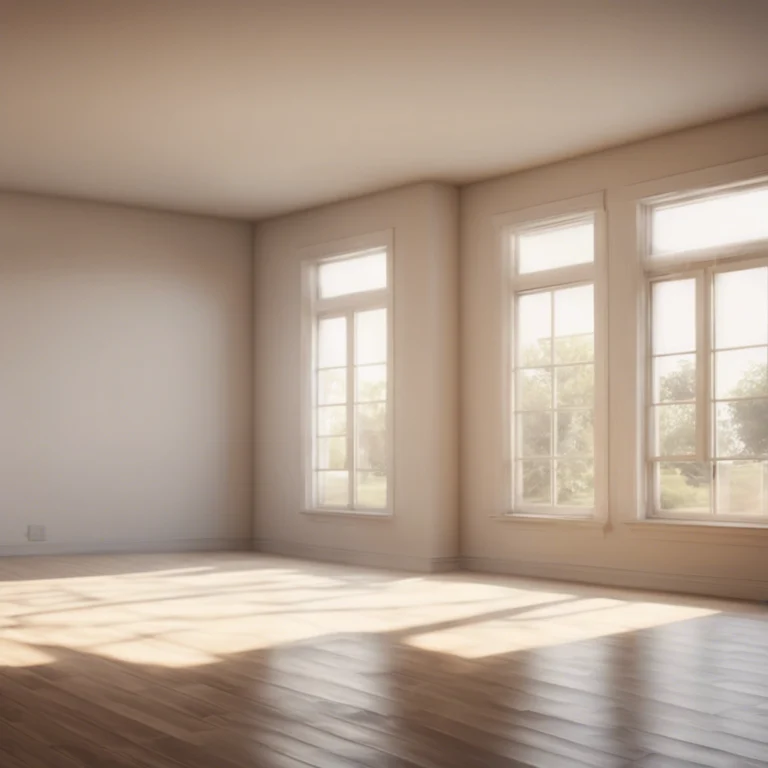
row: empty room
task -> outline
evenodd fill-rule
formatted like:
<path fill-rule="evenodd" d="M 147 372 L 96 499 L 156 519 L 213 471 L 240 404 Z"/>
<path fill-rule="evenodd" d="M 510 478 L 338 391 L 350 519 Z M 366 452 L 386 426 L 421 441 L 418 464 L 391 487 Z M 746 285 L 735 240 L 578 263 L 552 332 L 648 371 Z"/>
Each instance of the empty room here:
<path fill-rule="evenodd" d="M 768 768 L 768 0 L 0 0 L 0 768 Z"/>

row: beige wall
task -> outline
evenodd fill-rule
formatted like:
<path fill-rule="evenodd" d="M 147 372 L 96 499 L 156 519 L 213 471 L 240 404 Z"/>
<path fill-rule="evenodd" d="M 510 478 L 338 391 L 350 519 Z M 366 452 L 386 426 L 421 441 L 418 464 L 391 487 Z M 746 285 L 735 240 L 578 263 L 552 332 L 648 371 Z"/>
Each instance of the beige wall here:
<path fill-rule="evenodd" d="M 251 509 L 252 456 L 251 233 L 247 224 L 3 193 L 0 197 L 0 553 L 249 546 L 252 526 Z M 37 546 L 26 542 L 27 524 L 46 525 L 49 542 Z"/>
<path fill-rule="evenodd" d="M 636 428 L 636 408 L 639 395 L 637 369 L 637 264 L 633 208 L 626 207 L 628 185 L 768 155 L 768 110 L 754 115 L 683 132 L 466 187 L 461 192 L 461 513 L 462 551 L 467 567 L 526 574 L 764 598 L 768 597 L 768 538 L 765 531 L 730 531 L 658 525 L 638 526 Z M 601 191 L 606 193 L 608 226 L 610 477 L 610 518 L 608 526 L 586 526 L 565 522 L 533 522 L 500 518 L 506 510 L 499 507 L 503 476 L 502 361 L 502 263 L 492 217 L 501 214 Z"/>
<path fill-rule="evenodd" d="M 262 550 L 355 562 L 428 569 L 448 566 L 457 553 L 457 300 L 457 193 L 450 187 L 425 183 L 258 224 L 255 236 L 255 397 L 256 537 Z M 394 230 L 394 426 L 395 452 L 394 483 L 395 515 L 389 518 L 303 513 L 301 394 L 301 249 L 388 229 Z"/>

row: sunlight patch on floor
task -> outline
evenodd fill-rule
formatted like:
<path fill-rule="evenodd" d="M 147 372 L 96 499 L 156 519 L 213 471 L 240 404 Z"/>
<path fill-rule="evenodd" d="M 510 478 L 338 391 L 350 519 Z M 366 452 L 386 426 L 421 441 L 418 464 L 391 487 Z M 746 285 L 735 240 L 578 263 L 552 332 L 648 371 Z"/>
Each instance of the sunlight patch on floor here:
<path fill-rule="evenodd" d="M 198 666 L 213 663 L 230 655 L 284 646 L 347 633 L 381 635 L 420 649 L 473 658 L 551 646 L 674 623 L 719 612 L 704 601 L 658 597 L 649 600 L 581 587 L 572 587 L 464 574 L 445 576 L 414 576 L 304 563 L 289 566 L 281 559 L 198 555 L 191 567 L 151 568 L 165 558 L 143 558 L 135 572 L 109 573 L 131 559 L 107 558 L 78 561 L 93 572 L 87 575 L 18 579 L 30 565 L 17 562 L 15 580 L 0 581 L 0 667 L 50 664 L 63 651 L 93 654 L 108 659 L 170 667 Z"/>

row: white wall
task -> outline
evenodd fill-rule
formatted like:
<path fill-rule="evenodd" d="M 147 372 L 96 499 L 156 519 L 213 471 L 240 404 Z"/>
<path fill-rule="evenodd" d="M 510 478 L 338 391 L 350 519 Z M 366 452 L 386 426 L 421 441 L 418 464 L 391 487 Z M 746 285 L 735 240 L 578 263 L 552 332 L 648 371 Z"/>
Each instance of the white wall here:
<path fill-rule="evenodd" d="M 462 555 L 469 568 L 739 596 L 768 598 L 768 531 L 738 531 L 657 524 L 638 526 L 636 415 L 638 397 L 637 354 L 637 268 L 633 213 L 626 203 L 627 185 L 768 155 L 768 110 L 757 114 L 667 136 L 465 187 L 461 194 L 461 485 Z M 533 522 L 500 517 L 507 511 L 499 507 L 503 482 L 502 357 L 502 262 L 492 218 L 496 215 L 601 191 L 607 194 L 609 273 L 609 310 L 610 518 L 608 526 L 588 526 L 567 522 Z"/>
<path fill-rule="evenodd" d="M 442 185 L 425 184 L 408 187 L 258 224 L 255 237 L 255 471 L 255 511 L 257 544 L 262 550 L 376 565 L 390 565 L 423 570 L 448 567 L 457 553 L 458 518 L 457 409 L 457 227 L 458 215 L 456 190 Z M 394 487 L 395 513 L 391 518 L 303 513 L 301 394 L 301 249 L 392 228 L 394 240 L 394 432 L 395 446 Z"/>
<path fill-rule="evenodd" d="M 128 549 L 216 548 L 249 545 L 251 533 L 252 462 L 251 233 L 248 224 L 4 193 L 0 197 L 0 554 Z M 46 525 L 49 542 L 35 546 L 25 541 L 27 524 Z"/>

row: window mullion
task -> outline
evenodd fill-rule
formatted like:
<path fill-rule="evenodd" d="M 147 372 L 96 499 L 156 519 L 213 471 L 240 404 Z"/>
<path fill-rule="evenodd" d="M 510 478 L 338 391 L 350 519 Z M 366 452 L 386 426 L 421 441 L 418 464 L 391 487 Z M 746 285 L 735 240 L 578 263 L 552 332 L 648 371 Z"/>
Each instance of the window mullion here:
<path fill-rule="evenodd" d="M 710 418 L 710 338 L 709 305 L 710 301 L 709 290 L 711 275 L 708 269 L 697 274 L 696 279 L 696 321 L 696 373 L 696 456 L 698 461 L 705 462 L 710 459 L 710 437 L 711 433 Z"/>
<path fill-rule="evenodd" d="M 355 337 L 356 333 L 355 322 L 355 313 L 351 308 L 347 313 L 347 460 L 348 482 L 348 506 L 353 509 L 358 505 L 355 496 L 355 488 L 356 466 L 354 449 L 356 428 L 355 417 Z"/>
<path fill-rule="evenodd" d="M 554 366 L 555 358 L 555 292 L 553 289 L 550 294 L 550 369 L 552 377 L 551 396 L 550 431 L 551 429 L 550 452 L 550 490 L 552 507 L 556 507 L 556 461 L 555 457 L 556 451 L 556 429 L 557 378 Z"/>

